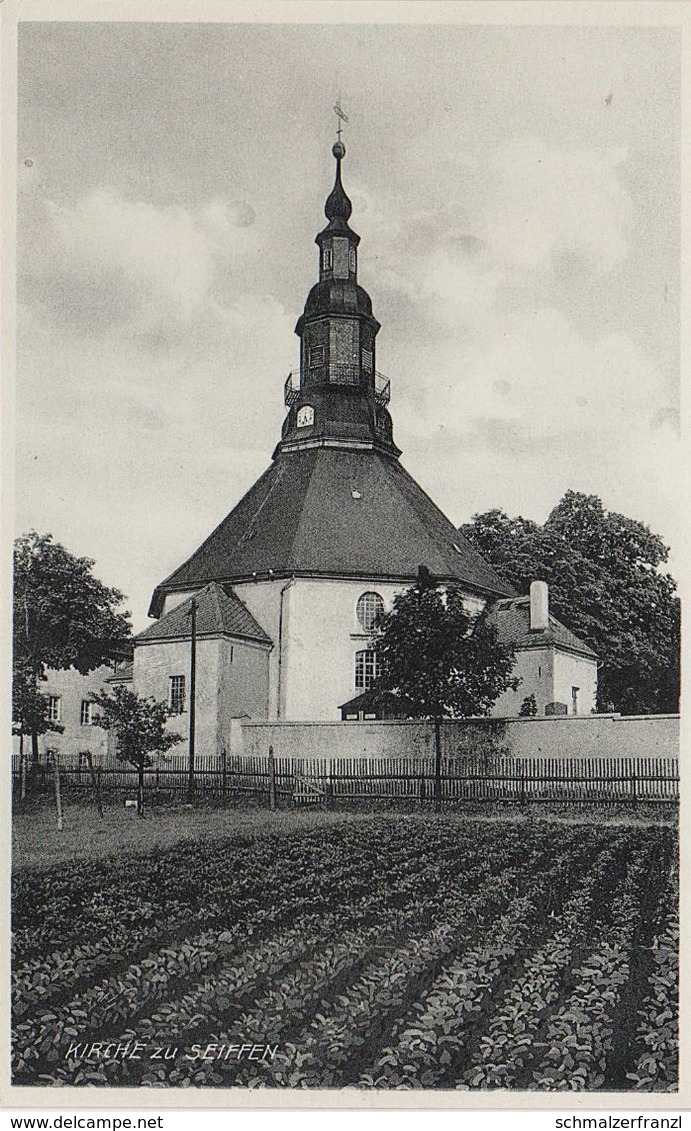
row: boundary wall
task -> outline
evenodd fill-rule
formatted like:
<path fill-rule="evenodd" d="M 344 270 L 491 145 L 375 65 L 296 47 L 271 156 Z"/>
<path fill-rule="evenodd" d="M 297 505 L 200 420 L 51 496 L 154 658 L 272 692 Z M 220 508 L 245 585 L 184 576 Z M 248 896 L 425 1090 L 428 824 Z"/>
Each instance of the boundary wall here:
<path fill-rule="evenodd" d="M 677 757 L 679 752 L 679 715 L 622 716 L 617 714 L 504 719 L 485 718 L 442 721 L 441 726 L 442 752 L 445 756 L 562 757 Z M 313 722 L 255 721 L 234 719 L 227 743 L 228 754 L 266 756 L 271 745 L 276 756 L 314 758 L 395 757 L 432 755 L 434 751 L 434 723 L 425 721 L 397 720 L 350 722 Z"/>

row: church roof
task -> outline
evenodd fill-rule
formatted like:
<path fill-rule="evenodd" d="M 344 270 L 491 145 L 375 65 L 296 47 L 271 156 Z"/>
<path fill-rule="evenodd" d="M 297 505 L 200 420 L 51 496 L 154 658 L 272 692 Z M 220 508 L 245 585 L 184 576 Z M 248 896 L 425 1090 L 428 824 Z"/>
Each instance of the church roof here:
<path fill-rule="evenodd" d="M 508 600 L 499 600 L 489 614 L 497 626 L 499 643 L 510 644 L 518 648 L 541 647 L 547 645 L 559 647 L 575 652 L 593 659 L 597 659 L 597 654 L 564 625 L 553 616 L 549 614 L 549 628 L 545 630 L 530 631 L 530 597 L 519 597 Z"/>
<path fill-rule="evenodd" d="M 159 615 L 166 592 L 196 588 L 211 581 L 225 582 L 251 579 L 255 575 L 266 578 L 270 570 L 277 576 L 303 575 L 413 581 L 422 563 L 437 580 L 461 582 L 473 591 L 497 597 L 512 594 L 512 587 L 501 579 L 454 527 L 395 458 L 372 449 L 316 447 L 281 454 L 198 550 L 157 588 L 153 596 L 150 615 Z"/>
<path fill-rule="evenodd" d="M 343 712 L 376 712 L 381 718 L 406 718 L 406 705 L 393 693 L 370 688 L 339 706 L 339 710 Z"/>
<path fill-rule="evenodd" d="M 205 586 L 201 591 L 195 594 L 197 601 L 196 636 L 213 636 L 224 635 L 256 641 L 265 644 L 272 644 L 270 639 L 229 585 L 219 585 L 214 582 Z M 136 638 L 136 643 L 191 636 L 191 597 L 173 609 L 158 621 L 144 629 Z"/>
<path fill-rule="evenodd" d="M 125 663 L 120 667 L 111 675 L 106 678 L 105 682 L 110 683 L 118 683 L 131 682 L 133 678 L 133 662 L 131 661 Z"/>

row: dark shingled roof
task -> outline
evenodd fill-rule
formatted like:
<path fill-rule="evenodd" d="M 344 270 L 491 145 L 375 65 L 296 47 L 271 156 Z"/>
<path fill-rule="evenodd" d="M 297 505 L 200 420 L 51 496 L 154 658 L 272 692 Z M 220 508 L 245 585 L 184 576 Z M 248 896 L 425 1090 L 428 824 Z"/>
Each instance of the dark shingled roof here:
<path fill-rule="evenodd" d="M 279 576 L 314 575 L 414 581 L 420 564 L 424 564 L 436 579 L 461 582 L 474 591 L 495 596 L 513 595 L 513 588 L 498 576 L 395 459 L 373 449 L 345 449 L 324 446 L 282 453 L 196 552 L 155 590 L 150 615 L 158 615 L 167 592 L 198 587 L 210 581 L 236 581 L 272 571 Z"/>
<path fill-rule="evenodd" d="M 518 648 L 540 647 L 546 644 L 564 648 L 597 660 L 597 654 L 552 615 L 549 616 L 549 629 L 542 631 L 530 631 L 530 597 L 520 597 L 509 600 L 499 600 L 490 612 L 490 617 L 497 625 L 499 642 L 513 645 Z"/>
<path fill-rule="evenodd" d="M 392 693 L 384 691 L 378 691 L 373 688 L 359 694 L 345 703 L 340 705 L 339 710 L 344 711 L 361 711 L 365 712 L 376 711 L 383 717 L 392 718 L 406 718 L 406 706 Z"/>
<path fill-rule="evenodd" d="M 119 682 L 128 682 L 133 680 L 133 662 L 127 662 L 120 667 L 110 676 L 106 677 L 106 682 L 110 683 Z"/>
<path fill-rule="evenodd" d="M 272 644 L 271 640 L 230 586 L 211 583 L 197 593 L 197 636 L 224 635 L 256 641 L 265 644 Z M 136 638 L 136 643 L 191 636 L 190 598 L 165 615 L 162 619 L 143 630 Z"/>

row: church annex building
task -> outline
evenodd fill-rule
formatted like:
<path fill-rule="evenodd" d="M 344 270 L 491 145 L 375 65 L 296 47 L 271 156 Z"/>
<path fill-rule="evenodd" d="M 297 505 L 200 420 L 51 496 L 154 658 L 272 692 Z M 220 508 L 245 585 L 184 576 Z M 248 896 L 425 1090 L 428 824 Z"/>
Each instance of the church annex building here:
<path fill-rule="evenodd" d="M 370 645 L 373 627 L 394 596 L 414 582 L 423 563 L 437 581 L 460 586 L 470 613 L 479 613 L 488 601 L 496 602 L 500 638 L 516 643 L 521 689 L 497 707 L 500 714 L 516 714 L 525 695 L 535 693 L 540 713 L 559 702 L 565 711 L 589 713 L 595 704 L 596 656 L 547 613 L 545 591 L 541 596 L 540 627 L 532 628 L 530 600 L 518 597 L 468 543 L 402 467 L 389 413 L 390 383 L 377 369 L 376 339 L 379 328 L 368 293 L 358 284 L 359 237 L 349 225 L 352 207 L 340 178 L 345 145 L 334 144 L 335 184 L 325 204 L 326 226 L 317 236 L 320 276 L 310 291 L 295 330 L 300 340 L 300 370 L 287 378 L 284 391 L 287 414 L 271 465 L 198 550 L 155 589 L 149 612 L 157 620 L 136 637 L 133 662 L 110 679 L 130 684 L 138 694 L 166 701 L 177 715 L 188 710 L 192 597 L 196 604 L 196 730 L 199 749 L 216 750 L 229 743 L 231 719 L 338 720 L 342 706 L 368 690 L 377 674 L 376 656 Z"/>

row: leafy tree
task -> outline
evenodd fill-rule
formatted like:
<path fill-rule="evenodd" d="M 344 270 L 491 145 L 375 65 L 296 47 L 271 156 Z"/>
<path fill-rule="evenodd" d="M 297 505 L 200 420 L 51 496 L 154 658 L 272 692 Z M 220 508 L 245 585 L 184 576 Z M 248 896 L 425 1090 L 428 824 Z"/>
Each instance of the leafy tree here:
<path fill-rule="evenodd" d="M 32 531 L 16 540 L 14 551 L 13 640 L 14 678 L 16 693 L 13 697 L 13 721 L 24 728 L 28 718 L 34 721 L 27 733 L 31 733 L 34 760 L 38 761 L 38 734 L 43 733 L 38 686 L 48 670 L 73 667 L 83 673 L 89 672 L 108 659 L 113 645 L 130 636 L 129 613 L 117 611 L 124 597 L 117 589 L 106 587 L 92 573 L 93 559 L 75 557 L 49 534 L 40 535 Z"/>
<path fill-rule="evenodd" d="M 62 733 L 64 729 L 61 725 L 51 720 L 49 716 L 49 698 L 39 691 L 30 664 L 20 661 L 14 664 L 12 687 L 12 731 L 20 738 L 20 760 L 23 756 L 24 736 L 44 734 L 49 731 Z"/>
<path fill-rule="evenodd" d="M 474 619 L 465 608 L 462 595 L 456 588 L 449 588 L 444 594 L 436 583 L 424 586 L 418 584 L 394 598 L 392 611 L 382 618 L 374 645 L 379 659 L 380 673 L 376 690 L 392 692 L 406 709 L 409 718 L 427 718 L 464 717 L 485 714 L 503 691 L 518 684 L 511 676 L 514 660 L 514 649 L 498 643 L 496 627 L 484 615 Z"/>
<path fill-rule="evenodd" d="M 534 693 L 532 693 L 525 697 L 518 712 L 519 717 L 535 717 L 537 714 L 537 702 Z"/>
<path fill-rule="evenodd" d="M 677 712 L 679 697 L 680 608 L 674 579 L 660 568 L 668 559 L 668 547 L 642 523 L 614 512 L 606 511 L 599 497 L 568 491 L 552 511 L 543 526 L 520 517 L 511 518 L 499 509 L 475 516 L 460 529 L 491 565 L 522 594 L 528 593 L 531 580 L 542 579 L 549 583 L 551 608 L 555 615 L 598 654 L 600 665 L 598 680 L 598 709 L 630 713 Z"/>
<path fill-rule="evenodd" d="M 435 807 L 439 810 L 441 802 L 441 754 L 440 723 L 443 718 L 484 715 L 504 690 L 517 687 L 519 681 L 512 675 L 515 649 L 498 643 L 496 628 L 484 614 L 474 618 L 466 611 L 460 591 L 452 586 L 444 592 L 430 578 L 426 570 L 421 569 L 417 584 L 394 598 L 392 610 L 381 620 L 373 645 L 379 658 L 380 674 L 376 683 L 377 693 L 393 693 L 411 718 L 427 718 L 435 720 L 436 769 L 435 774 Z"/>
<path fill-rule="evenodd" d="M 116 686 L 112 693 L 104 692 L 92 695 L 91 699 L 100 709 L 98 724 L 105 729 L 114 729 L 117 755 L 120 760 L 129 763 L 138 770 L 138 814 L 144 816 L 144 771 L 153 761 L 151 754 L 163 752 L 182 740 L 179 734 L 166 732 L 165 725 L 170 714 L 167 704 L 152 699 L 141 697 L 129 689 L 121 686 Z"/>

